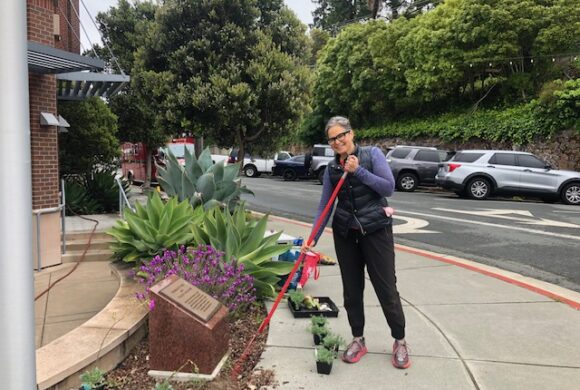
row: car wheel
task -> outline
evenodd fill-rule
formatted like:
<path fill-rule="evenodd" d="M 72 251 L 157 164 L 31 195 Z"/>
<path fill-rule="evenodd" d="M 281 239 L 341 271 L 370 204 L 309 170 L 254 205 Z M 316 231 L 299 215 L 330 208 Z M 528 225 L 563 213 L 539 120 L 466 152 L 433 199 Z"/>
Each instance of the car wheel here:
<path fill-rule="evenodd" d="M 248 165 L 244 167 L 244 172 L 245 176 L 250 177 L 257 177 L 259 174 L 257 168 L 253 165 Z"/>
<path fill-rule="evenodd" d="M 478 200 L 484 200 L 488 198 L 491 192 L 491 185 L 489 180 L 482 177 L 478 177 L 470 180 L 467 185 L 467 193 L 470 198 Z"/>
<path fill-rule="evenodd" d="M 284 181 L 295 181 L 297 177 L 297 175 L 295 171 L 291 169 L 286 169 L 283 173 L 283 177 Z"/>
<path fill-rule="evenodd" d="M 562 200 L 565 204 L 574 205 L 580 205 L 580 183 L 572 183 L 565 185 L 561 192 L 561 196 Z"/>
<path fill-rule="evenodd" d="M 397 189 L 401 191 L 408 192 L 414 192 L 418 185 L 418 176 L 413 173 L 405 172 L 400 174 L 397 178 Z"/>

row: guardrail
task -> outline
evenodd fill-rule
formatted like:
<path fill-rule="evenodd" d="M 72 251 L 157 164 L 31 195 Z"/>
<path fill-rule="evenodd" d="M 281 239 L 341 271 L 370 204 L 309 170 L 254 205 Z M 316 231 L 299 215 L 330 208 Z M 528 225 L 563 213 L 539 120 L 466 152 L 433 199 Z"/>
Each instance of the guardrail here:
<path fill-rule="evenodd" d="M 133 211 L 134 213 L 135 209 L 130 203 L 123 187 L 122 182 L 119 176 L 115 176 L 117 177 L 115 179 L 119 188 L 119 211 L 121 218 L 124 218 L 124 211 L 125 207 L 127 207 Z"/>

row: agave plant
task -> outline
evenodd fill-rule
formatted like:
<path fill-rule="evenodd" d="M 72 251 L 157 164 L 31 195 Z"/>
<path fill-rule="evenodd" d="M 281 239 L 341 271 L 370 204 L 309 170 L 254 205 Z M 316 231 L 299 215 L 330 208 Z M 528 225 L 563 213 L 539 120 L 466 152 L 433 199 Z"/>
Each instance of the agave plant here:
<path fill-rule="evenodd" d="M 188 200 L 193 207 L 203 205 L 205 209 L 222 204 L 231 205 L 241 193 L 253 193 L 241 185 L 240 181 L 237 177 L 239 170 L 239 164 L 225 166 L 223 161 L 213 164 L 210 152 L 207 147 L 197 159 L 186 147 L 185 152 L 185 165 L 182 166 L 172 152 L 168 150 L 166 167 L 158 166 L 157 180 L 169 196 L 177 196 L 179 201 Z"/>
<path fill-rule="evenodd" d="M 202 223 L 192 225 L 193 234 L 195 243 L 209 245 L 225 253 L 224 260 L 238 262 L 244 264 L 244 272 L 254 277 L 254 287 L 256 288 L 258 297 L 275 296 L 275 286 L 280 279 L 279 275 L 286 275 L 292 270 L 293 264 L 288 262 L 272 261 L 272 258 L 290 249 L 291 245 L 282 245 L 277 243 L 281 232 L 265 237 L 267 220 L 267 215 L 258 220 L 248 220 L 244 203 L 236 206 L 232 215 L 229 209 L 214 208 L 205 212 Z"/>
<path fill-rule="evenodd" d="M 106 233 L 117 239 L 110 247 L 115 257 L 126 262 L 135 262 L 139 263 L 144 259 L 149 259 L 161 253 L 165 249 L 176 249 L 181 245 L 188 245 L 194 237 L 189 225 L 200 222 L 203 216 L 203 210 L 200 206 L 195 211 L 187 201 L 178 202 L 176 198 L 171 198 L 166 204 L 162 202 L 158 193 L 154 192 L 148 201 L 146 208 L 137 203 L 135 213 L 129 209 L 125 210 L 125 221 L 120 220 Z"/>

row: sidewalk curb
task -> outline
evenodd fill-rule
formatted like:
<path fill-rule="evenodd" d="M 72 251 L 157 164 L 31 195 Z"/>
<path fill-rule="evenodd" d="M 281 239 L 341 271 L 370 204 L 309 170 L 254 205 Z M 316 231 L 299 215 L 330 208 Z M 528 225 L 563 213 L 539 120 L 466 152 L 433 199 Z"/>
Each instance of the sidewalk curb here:
<path fill-rule="evenodd" d="M 515 273 L 454 256 L 450 256 L 398 244 L 395 244 L 395 249 L 405 252 L 425 257 L 434 260 L 457 266 L 491 277 L 498 279 L 552 299 L 566 304 L 576 310 L 580 310 L 580 293 L 549 283 L 528 277 Z M 307 223 L 273 215 L 268 218 L 275 220 L 301 226 L 312 229 L 312 224 Z M 323 232 L 332 234 L 332 229 L 327 227 Z M 254 213 L 264 215 L 263 213 L 254 212 Z"/>

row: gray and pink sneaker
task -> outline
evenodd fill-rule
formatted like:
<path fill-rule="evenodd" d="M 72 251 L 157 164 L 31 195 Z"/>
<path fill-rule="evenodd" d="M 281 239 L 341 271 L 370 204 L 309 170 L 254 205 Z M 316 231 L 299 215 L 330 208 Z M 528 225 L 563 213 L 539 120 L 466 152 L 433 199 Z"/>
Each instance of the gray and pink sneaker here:
<path fill-rule="evenodd" d="M 364 337 L 358 339 L 354 339 L 347 347 L 345 351 L 341 354 L 341 358 L 344 362 L 349 363 L 355 363 L 359 361 L 368 351 L 366 347 Z"/>
<path fill-rule="evenodd" d="M 393 345 L 392 363 L 395 368 L 401 369 L 405 369 L 410 367 L 411 363 L 409 355 L 409 348 L 406 342 L 402 344 L 396 341 L 395 341 Z"/>

